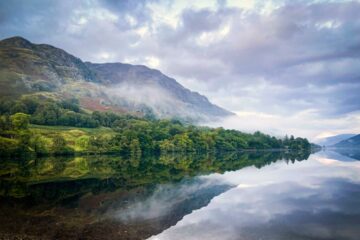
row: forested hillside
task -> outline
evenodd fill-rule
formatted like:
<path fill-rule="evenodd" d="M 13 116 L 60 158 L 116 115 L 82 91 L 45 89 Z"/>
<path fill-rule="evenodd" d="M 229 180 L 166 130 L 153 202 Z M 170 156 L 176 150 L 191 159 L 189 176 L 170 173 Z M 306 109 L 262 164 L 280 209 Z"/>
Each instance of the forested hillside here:
<path fill-rule="evenodd" d="M 16 155 L 28 153 L 40 155 L 59 155 L 109 153 L 128 154 L 136 156 L 146 153 L 177 152 L 235 151 L 243 149 L 285 149 L 307 150 L 311 147 L 307 139 L 290 137 L 280 139 L 258 132 L 251 134 L 244 133 L 234 130 L 227 130 L 220 128 L 197 127 L 192 125 L 185 124 L 177 120 L 160 120 L 149 117 L 144 118 L 128 115 L 121 115 L 110 112 L 88 112 L 81 109 L 76 99 L 72 99 L 60 101 L 29 97 L 23 97 L 18 100 L 1 101 L 0 108 L 0 155 Z"/>
<path fill-rule="evenodd" d="M 48 155 L 63 155 L 109 153 L 128 154 L 136 156 L 146 153 L 181 152 L 237 151 L 243 149 L 277 149 L 282 148 L 303 150 L 311 147 L 306 139 L 290 137 L 279 139 L 260 133 L 248 134 L 233 130 L 217 129 L 189 125 L 195 121 L 228 116 L 232 113 L 210 103 L 207 98 L 182 86 L 174 79 L 168 77 L 157 70 L 141 66 L 119 63 L 96 64 L 83 61 L 58 48 L 44 44 L 34 44 L 20 37 L 15 37 L 0 41 L 0 115 L 0 154 L 8 156 L 25 154 Z"/>

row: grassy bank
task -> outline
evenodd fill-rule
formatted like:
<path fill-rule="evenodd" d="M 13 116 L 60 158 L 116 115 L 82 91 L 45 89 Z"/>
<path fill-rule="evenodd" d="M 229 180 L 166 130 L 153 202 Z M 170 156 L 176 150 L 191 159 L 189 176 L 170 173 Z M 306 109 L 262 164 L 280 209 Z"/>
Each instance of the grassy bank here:
<path fill-rule="evenodd" d="M 85 128 L 62 126 L 51 126 L 37 125 L 31 124 L 29 129 L 32 135 L 39 136 L 40 140 L 46 143 L 46 148 L 51 149 L 53 143 L 53 139 L 57 136 L 61 136 L 65 141 L 67 146 L 71 148 L 75 153 L 83 153 L 87 151 L 88 145 L 88 141 L 92 138 L 96 139 L 99 138 L 111 138 L 115 136 L 116 132 L 111 129 L 106 127 L 90 128 Z"/>

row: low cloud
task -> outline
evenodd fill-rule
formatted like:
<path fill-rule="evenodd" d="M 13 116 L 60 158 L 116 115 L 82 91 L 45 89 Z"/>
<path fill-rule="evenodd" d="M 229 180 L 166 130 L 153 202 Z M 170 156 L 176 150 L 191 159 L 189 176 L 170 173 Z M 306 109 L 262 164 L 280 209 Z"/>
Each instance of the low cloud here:
<path fill-rule="evenodd" d="M 174 106 L 181 104 L 179 101 L 172 96 L 164 89 L 158 86 L 154 85 L 137 84 L 121 83 L 107 88 L 107 93 L 111 96 L 113 100 L 123 101 L 127 102 L 125 104 L 131 107 L 139 108 L 147 106 L 151 108 L 157 115 L 161 116 L 167 113 L 173 112 Z"/>
<path fill-rule="evenodd" d="M 339 118 L 329 118 L 325 119 L 314 110 L 306 110 L 290 116 L 286 115 L 278 115 L 255 112 L 237 112 L 235 116 L 228 117 L 218 122 L 207 123 L 206 125 L 213 127 L 223 127 L 231 129 L 235 129 L 247 132 L 252 133 L 258 130 L 268 134 L 274 135 L 278 137 L 282 137 L 286 135 L 290 135 L 306 137 L 312 141 L 316 141 L 322 137 L 348 133 L 360 133 L 360 112 L 349 114 Z M 314 131 L 315 128 L 318 131 Z"/>

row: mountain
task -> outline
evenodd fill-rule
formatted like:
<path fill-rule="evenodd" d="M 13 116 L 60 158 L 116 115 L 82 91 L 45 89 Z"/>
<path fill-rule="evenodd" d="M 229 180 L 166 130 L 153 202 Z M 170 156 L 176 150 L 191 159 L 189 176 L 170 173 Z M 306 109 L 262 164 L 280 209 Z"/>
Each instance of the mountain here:
<path fill-rule="evenodd" d="M 140 65 L 134 65 L 118 63 L 95 64 L 87 62 L 87 66 L 94 72 L 96 77 L 99 81 L 110 89 L 107 93 L 115 97 L 121 98 L 133 107 L 140 106 L 145 103 L 149 107 L 158 115 L 162 115 L 168 113 L 183 116 L 196 116 L 201 117 L 201 115 L 218 116 L 226 116 L 231 114 L 231 113 L 209 102 L 207 98 L 182 86 L 174 79 L 167 76 L 156 70 Z"/>
<path fill-rule="evenodd" d="M 352 137 L 351 137 L 345 140 L 341 141 L 333 146 L 339 148 L 360 148 L 360 134 L 357 135 Z"/>
<path fill-rule="evenodd" d="M 234 114 L 211 103 L 206 97 L 184 87 L 175 80 L 163 74 L 159 71 L 145 66 L 119 63 L 97 63 L 85 62 L 61 49 L 45 44 L 34 44 L 22 37 L 13 37 L 0 41 L 0 95 L 15 98 L 28 94 L 56 99 L 73 98 L 79 99 L 81 106 L 85 109 L 91 110 L 123 112 L 141 114 L 152 114 L 161 118 L 177 118 L 202 121 Z"/>
<path fill-rule="evenodd" d="M 356 134 L 341 134 L 333 136 L 330 137 L 322 138 L 316 142 L 318 144 L 322 146 L 331 146 L 336 144 L 351 137 L 356 136 Z"/>

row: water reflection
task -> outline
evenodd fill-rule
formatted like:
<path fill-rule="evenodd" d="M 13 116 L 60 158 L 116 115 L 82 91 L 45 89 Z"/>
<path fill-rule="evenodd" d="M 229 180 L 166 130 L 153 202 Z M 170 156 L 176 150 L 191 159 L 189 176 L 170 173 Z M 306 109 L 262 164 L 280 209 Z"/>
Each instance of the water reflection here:
<path fill-rule="evenodd" d="M 197 209 L 207 206 L 213 198 L 224 193 L 237 185 L 233 182 L 216 179 L 226 172 L 232 171 L 251 166 L 256 170 L 281 160 L 290 163 L 307 159 L 310 153 L 270 152 L 244 152 L 235 154 L 207 155 L 187 155 L 145 156 L 141 159 L 112 156 L 94 156 L 63 158 L 13 159 L 7 161 L 3 160 L 0 165 L 0 237 L 12 237 L 36 239 L 40 237 L 47 239 L 114 239 L 118 238 L 135 239 L 143 239 L 174 225 L 185 216 Z"/>
<path fill-rule="evenodd" d="M 360 149 L 356 148 L 335 148 L 330 150 L 333 152 L 335 152 L 345 157 L 347 157 L 348 160 L 352 161 L 356 160 L 360 160 Z"/>
<path fill-rule="evenodd" d="M 357 239 L 360 235 L 360 161 L 338 161 L 333 153 L 321 152 L 311 156 L 309 160 L 290 165 L 278 162 L 260 169 L 248 168 L 222 174 L 214 174 L 202 177 L 220 183 L 227 183 L 237 186 L 214 198 L 207 206 L 188 215 L 175 225 L 152 239 L 261 239 Z"/>
<path fill-rule="evenodd" d="M 259 168 L 266 165 L 281 159 L 288 161 L 303 160 L 308 158 L 309 153 L 270 152 L 245 152 L 241 153 L 229 153 L 217 155 L 175 155 L 145 156 L 141 159 L 133 158 L 126 158 L 118 156 L 92 156 L 70 157 L 55 157 L 21 160 L 14 160 L 2 161 L 0 164 L 0 195 L 17 198 L 26 197 L 30 197 L 40 201 L 64 198 L 78 194 L 86 194 L 87 192 L 112 191 L 116 189 L 129 189 L 150 184 L 155 184 L 179 181 L 185 177 L 190 177 L 207 174 L 215 172 L 220 173 L 227 171 L 236 170 L 244 167 L 253 165 Z"/>

